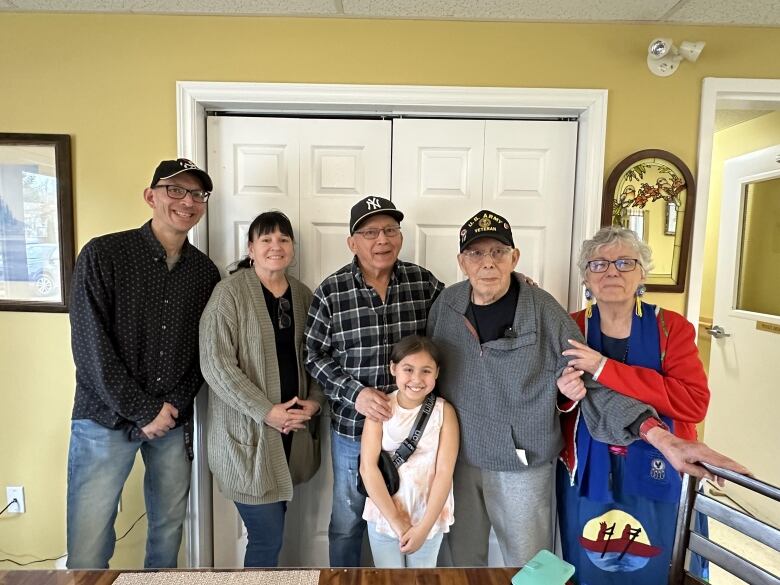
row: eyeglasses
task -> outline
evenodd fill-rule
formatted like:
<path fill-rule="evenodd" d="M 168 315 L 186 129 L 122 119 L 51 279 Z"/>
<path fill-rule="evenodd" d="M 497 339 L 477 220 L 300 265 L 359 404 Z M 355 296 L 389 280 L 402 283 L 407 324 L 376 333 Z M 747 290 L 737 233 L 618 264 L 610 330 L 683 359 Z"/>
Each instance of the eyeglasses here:
<path fill-rule="evenodd" d="M 211 192 L 199 189 L 190 190 L 176 185 L 158 185 L 154 188 L 165 188 L 169 197 L 178 200 L 184 199 L 188 193 L 191 195 L 193 202 L 200 203 L 204 203 L 209 199 Z"/>
<path fill-rule="evenodd" d="M 601 273 L 606 272 L 609 268 L 610 264 L 614 264 L 616 268 L 619 272 L 630 272 L 636 269 L 638 261 L 637 259 L 621 258 L 613 261 L 601 260 L 594 260 L 587 262 L 587 268 L 594 273 Z"/>
<path fill-rule="evenodd" d="M 369 228 L 362 230 L 355 231 L 354 234 L 359 234 L 368 240 L 373 240 L 378 238 L 380 232 L 384 233 L 385 237 L 390 238 L 394 238 L 399 236 L 401 232 L 401 226 L 391 226 L 393 227 L 377 228 Z"/>
<path fill-rule="evenodd" d="M 471 249 L 464 250 L 461 254 L 467 261 L 473 264 L 476 264 L 482 261 L 483 257 L 490 256 L 495 263 L 499 263 L 507 259 L 514 248 L 503 247 L 505 248 L 495 248 L 484 252 L 479 250 Z"/>
<path fill-rule="evenodd" d="M 277 316 L 279 329 L 284 329 L 289 328 L 292 324 L 292 318 L 289 313 L 291 309 L 291 305 L 287 298 L 281 296 L 278 300 L 278 307 Z"/>

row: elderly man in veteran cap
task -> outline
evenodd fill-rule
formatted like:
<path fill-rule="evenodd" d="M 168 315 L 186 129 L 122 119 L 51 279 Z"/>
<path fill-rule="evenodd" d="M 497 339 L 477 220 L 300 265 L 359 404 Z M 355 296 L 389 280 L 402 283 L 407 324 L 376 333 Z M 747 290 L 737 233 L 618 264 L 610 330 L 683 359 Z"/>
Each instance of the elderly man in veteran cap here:
<path fill-rule="evenodd" d="M 389 368 L 390 351 L 393 345 L 405 336 L 424 333 L 429 309 L 444 286 L 429 271 L 417 265 L 398 260 L 403 240 L 400 224 L 404 216 L 390 200 L 376 196 L 367 196 L 352 206 L 347 244 L 354 255 L 353 261 L 325 279 L 315 291 L 306 326 L 307 370 L 322 386 L 331 406 L 331 449 L 334 479 L 332 514 L 329 527 L 329 564 L 334 567 L 359 566 L 365 522 L 362 517 L 366 498 L 357 491 L 357 461 L 360 450 L 360 439 L 366 417 L 379 422 L 388 420 L 391 414 L 387 394 L 392 390 L 393 380 Z"/>
<path fill-rule="evenodd" d="M 454 475 L 455 522 L 449 534 L 449 547 L 454 565 L 483 566 L 487 564 L 489 530 L 494 527 L 505 565 L 522 566 L 542 548 L 552 549 L 551 501 L 553 492 L 554 464 L 563 444 L 557 406 L 567 400 L 557 389 L 556 382 L 570 358 L 562 355 L 572 339 L 583 342 L 582 335 L 572 319 L 551 295 L 527 282 L 514 270 L 520 257 L 508 221 L 496 213 L 484 209 L 468 219 L 461 229 L 458 261 L 468 280 L 446 288 L 431 308 L 427 326 L 428 334 L 441 347 L 444 358 L 438 383 L 442 396 L 453 404 L 460 422 L 461 447 Z M 585 375 L 586 394 L 580 405 L 591 433 L 609 444 L 626 445 L 640 437 L 640 427 L 652 429 L 641 437 L 660 449 L 671 462 L 689 458 L 684 444 L 668 440 L 670 433 L 645 422 L 658 419 L 652 408 L 607 389 Z M 693 443 L 698 455 L 714 455 L 708 448 Z"/>
<path fill-rule="evenodd" d="M 144 491 L 148 522 L 145 568 L 176 568 L 189 489 L 192 453 L 191 426 L 193 400 L 203 382 L 199 366 L 198 329 L 200 316 L 220 276 L 210 259 L 187 241 L 187 234 L 204 215 L 212 187 L 211 177 L 187 159 L 161 161 L 142 197 L 152 210 L 152 219 L 139 228 L 97 237 L 86 244 L 79 255 L 74 272 L 70 312 L 72 349 L 76 370 L 76 391 L 72 417 L 68 464 L 67 510 L 67 568 L 106 568 L 113 554 L 116 536 L 114 526 L 120 494 L 140 449 L 145 466 Z"/>

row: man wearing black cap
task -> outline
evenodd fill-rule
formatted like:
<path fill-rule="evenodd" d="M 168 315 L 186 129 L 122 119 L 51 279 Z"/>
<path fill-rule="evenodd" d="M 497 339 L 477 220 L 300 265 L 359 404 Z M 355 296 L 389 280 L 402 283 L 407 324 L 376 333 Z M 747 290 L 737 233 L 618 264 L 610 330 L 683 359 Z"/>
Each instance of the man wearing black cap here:
<path fill-rule="evenodd" d="M 455 522 L 448 537 L 449 547 L 455 565 L 486 566 L 490 526 L 494 527 L 506 566 L 523 566 L 540 548 L 552 548 L 551 503 L 553 484 L 553 464 L 563 444 L 556 411 L 557 377 L 569 360 L 560 353 L 568 346 L 567 339 L 580 339 L 576 326 L 556 300 L 542 289 L 528 284 L 515 270 L 519 257 L 508 221 L 497 213 L 483 209 L 468 219 L 460 231 L 458 262 L 468 280 L 446 288 L 434 305 L 428 319 L 428 334 L 442 347 L 444 358 L 437 387 L 457 411 L 461 430 L 461 447 L 454 477 Z M 592 404 L 607 393 L 621 404 L 603 405 L 603 415 L 587 421 L 614 444 L 626 444 L 635 438 L 627 427 L 641 415 L 647 416 L 655 412 L 641 403 L 615 395 L 589 380 L 588 405 L 582 408 L 593 414 Z"/>
<path fill-rule="evenodd" d="M 552 548 L 552 519 L 553 467 L 564 443 L 558 418 L 559 398 L 556 381 L 570 359 L 561 353 L 570 347 L 568 340 L 584 341 L 578 327 L 553 297 L 538 287 L 530 285 L 514 270 L 521 254 L 514 244 L 511 228 L 506 219 L 490 210 L 482 210 L 467 219 L 460 232 L 458 261 L 468 280 L 448 287 L 439 297 L 429 313 L 427 331 L 442 349 L 443 361 L 437 387 L 457 412 L 461 432 L 460 451 L 454 475 L 455 522 L 447 538 L 454 565 L 483 566 L 487 564 L 489 530 L 494 529 L 506 566 L 522 566 L 542 548 Z M 640 438 L 641 424 L 657 415 L 651 407 L 612 391 L 587 376 L 582 381 L 587 390 L 579 405 L 593 437 L 613 445 L 626 445 Z M 732 462 L 699 443 L 676 440 L 668 431 L 657 428 L 642 437 L 666 455 L 679 471 L 685 463 L 702 460 L 731 467 Z M 705 476 L 706 470 L 687 466 L 684 471 Z"/>
<path fill-rule="evenodd" d="M 361 546 L 365 524 L 362 518 L 365 499 L 357 490 L 357 461 L 365 416 L 377 421 L 389 420 L 390 412 L 386 393 L 391 392 L 393 381 L 388 367 L 391 346 L 405 336 L 424 333 L 428 311 L 443 286 L 430 272 L 414 264 L 397 260 L 403 240 L 400 224 L 404 216 L 390 200 L 376 196 L 369 196 L 356 203 L 351 210 L 350 231 L 347 243 L 354 256 L 353 261 L 325 279 L 315 291 L 306 326 L 307 370 L 322 386 L 331 406 L 331 450 L 334 476 L 333 505 L 329 529 L 330 565 L 334 567 L 359 566 Z"/>
<path fill-rule="evenodd" d="M 73 356 L 76 367 L 76 392 L 72 418 L 68 465 L 67 520 L 68 568 L 107 568 L 114 551 L 115 538 L 114 523 L 121 491 L 140 449 L 145 464 L 144 491 L 148 522 L 145 568 L 176 567 L 189 488 L 192 453 L 191 426 L 193 400 L 203 381 L 199 368 L 198 345 L 198 320 L 220 275 L 210 259 L 187 241 L 187 234 L 203 216 L 213 186 L 209 175 L 187 159 L 161 161 L 142 197 L 152 210 L 152 219 L 140 228 L 98 237 L 86 244 L 79 255 L 74 272 L 70 314 Z"/>

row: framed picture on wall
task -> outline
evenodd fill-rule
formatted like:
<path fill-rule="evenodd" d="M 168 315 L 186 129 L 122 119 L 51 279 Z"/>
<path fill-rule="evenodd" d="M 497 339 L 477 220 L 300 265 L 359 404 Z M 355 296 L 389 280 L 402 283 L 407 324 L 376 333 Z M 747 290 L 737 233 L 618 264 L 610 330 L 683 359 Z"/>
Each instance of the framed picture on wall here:
<path fill-rule="evenodd" d="M 66 312 L 70 282 L 74 263 L 74 241 L 70 136 L 54 134 L 18 134 L 0 133 L 0 310 L 19 311 Z"/>

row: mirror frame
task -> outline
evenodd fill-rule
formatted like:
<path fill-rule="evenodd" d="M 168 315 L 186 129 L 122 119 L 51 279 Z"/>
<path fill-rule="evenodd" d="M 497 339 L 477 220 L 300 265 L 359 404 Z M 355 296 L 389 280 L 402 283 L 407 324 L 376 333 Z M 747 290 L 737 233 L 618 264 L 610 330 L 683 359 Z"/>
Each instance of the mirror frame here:
<path fill-rule="evenodd" d="M 646 290 L 652 292 L 682 293 L 685 291 L 692 235 L 696 188 L 693 176 L 687 165 L 679 158 L 668 151 L 657 149 L 645 149 L 634 153 L 620 161 L 611 172 L 605 184 L 602 201 L 601 227 L 612 226 L 612 219 L 616 188 L 625 171 L 640 160 L 648 158 L 660 158 L 666 160 L 678 168 L 682 174 L 686 187 L 685 215 L 682 224 L 676 226 L 677 231 L 682 230 L 680 240 L 680 255 L 677 272 L 674 276 L 675 283 L 671 284 L 657 284 L 645 283 Z"/>

